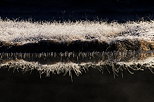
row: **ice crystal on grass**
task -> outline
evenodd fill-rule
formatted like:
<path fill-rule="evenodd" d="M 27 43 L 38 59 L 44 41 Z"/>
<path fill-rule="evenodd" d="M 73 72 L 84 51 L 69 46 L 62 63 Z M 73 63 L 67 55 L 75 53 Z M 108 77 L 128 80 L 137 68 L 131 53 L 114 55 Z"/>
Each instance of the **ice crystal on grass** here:
<path fill-rule="evenodd" d="M 66 22 L 61 23 L 57 22 L 40 22 L 42 23 L 37 22 L 8 20 L 0 20 L 0 37 L 1 41 L 5 41 L 23 43 L 33 42 L 37 42 L 41 40 L 54 40 L 63 41 L 82 40 L 92 40 L 96 39 L 100 41 L 105 41 L 109 42 L 114 40 L 129 39 L 143 39 L 153 41 L 154 29 L 154 21 L 146 21 L 132 22 L 128 22 L 120 24 L 116 22 L 109 23 L 105 22 L 90 21 L 86 21 Z"/>

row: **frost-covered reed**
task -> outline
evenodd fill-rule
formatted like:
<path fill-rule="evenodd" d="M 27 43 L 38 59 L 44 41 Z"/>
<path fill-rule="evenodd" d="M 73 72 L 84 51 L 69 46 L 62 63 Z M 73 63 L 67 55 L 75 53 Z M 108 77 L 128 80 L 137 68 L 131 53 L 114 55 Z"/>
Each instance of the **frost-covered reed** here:
<path fill-rule="evenodd" d="M 3 41 L 16 42 L 21 43 L 36 42 L 42 40 L 54 40 L 63 41 L 82 40 L 92 40 L 96 39 L 102 41 L 106 41 L 108 42 L 119 39 L 141 39 L 153 41 L 154 31 L 154 21 L 144 21 L 132 22 L 128 22 L 120 24 L 116 22 L 109 23 L 105 22 L 91 21 L 86 21 L 66 22 L 61 23 L 57 22 L 37 22 L 9 20 L 0 20 L 0 40 Z"/>
<path fill-rule="evenodd" d="M 68 73 L 71 77 L 72 72 L 73 72 L 77 75 L 79 75 L 91 68 L 102 71 L 106 70 L 110 70 L 114 75 L 118 75 L 119 72 L 124 72 L 122 71 L 126 70 L 131 74 L 133 74 L 134 71 L 143 71 L 149 69 L 153 74 L 154 72 L 154 52 L 145 52 L 141 53 L 137 52 L 113 52 L 115 53 L 109 52 L 111 53 L 106 52 L 102 52 L 102 53 L 97 52 L 95 53 L 82 53 L 82 55 L 78 54 L 74 54 L 76 55 L 73 57 L 72 55 L 74 55 L 73 53 L 66 53 L 71 55 L 71 57 L 64 57 L 65 53 L 61 54 L 60 53 L 57 57 L 60 57 L 61 60 L 57 60 L 58 58 L 52 53 L 40 53 L 36 55 L 37 54 L 13 53 L 0 53 L 0 58 L 2 59 L 0 63 L 0 68 L 12 68 L 15 70 L 21 70 L 24 72 L 28 71 L 37 70 L 41 74 L 45 74 L 48 76 L 50 76 L 50 74 L 62 74 L 60 73 L 66 74 Z M 100 56 L 101 59 L 97 58 L 97 56 Z M 80 57 L 84 59 L 76 59 Z M 45 61 L 47 62 L 45 63 L 41 63 Z M 98 60 L 96 61 L 91 61 L 93 60 Z M 74 61 L 77 60 L 78 62 Z M 52 60 L 55 59 L 55 61 Z"/>

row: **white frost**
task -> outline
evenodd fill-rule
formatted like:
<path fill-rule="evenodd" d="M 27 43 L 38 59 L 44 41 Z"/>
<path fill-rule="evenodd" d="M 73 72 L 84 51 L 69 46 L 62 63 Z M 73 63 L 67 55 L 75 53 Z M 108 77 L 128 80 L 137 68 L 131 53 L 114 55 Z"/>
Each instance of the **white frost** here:
<path fill-rule="evenodd" d="M 85 21 L 69 22 L 65 22 L 61 23 L 57 22 L 40 22 L 42 23 L 37 22 L 23 21 L 3 20 L 0 20 L 0 37 L 1 41 L 5 41 L 23 43 L 33 42 L 37 42 L 41 40 L 54 40 L 63 41 L 82 40 L 89 40 L 96 39 L 102 41 L 106 41 L 108 42 L 119 39 L 119 40 L 124 39 L 142 39 L 152 41 L 154 40 L 154 21 L 147 21 L 133 22 L 129 22 L 120 24 L 116 22 L 111 23 L 103 22 L 95 22 Z"/>

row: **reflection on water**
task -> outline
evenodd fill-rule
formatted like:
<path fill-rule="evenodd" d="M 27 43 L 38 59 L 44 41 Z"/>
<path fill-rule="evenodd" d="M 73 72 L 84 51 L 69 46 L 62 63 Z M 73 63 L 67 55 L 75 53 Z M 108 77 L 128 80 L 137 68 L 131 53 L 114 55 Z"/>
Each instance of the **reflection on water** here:
<path fill-rule="evenodd" d="M 154 52 L 151 51 L 147 52 L 134 52 L 129 51 L 125 52 L 104 52 L 74 53 L 75 52 L 58 53 L 0 53 L 0 92 L 0 102 L 9 101 L 42 102 L 49 102 L 53 101 L 64 102 L 100 102 L 154 102 L 153 94 L 154 92 L 154 76 L 153 72 L 154 64 Z"/>
<path fill-rule="evenodd" d="M 1 53 L 0 56 L 1 57 L 0 66 L 2 68 L 14 68 L 14 70 L 18 70 L 27 71 L 36 69 L 36 70 L 40 72 L 40 74 L 46 74 L 46 76 L 50 76 L 50 74 L 58 74 L 62 73 L 65 74 L 69 73 L 71 77 L 73 72 L 74 74 L 78 76 L 84 72 L 92 68 L 101 71 L 103 74 L 104 70 L 106 70 L 110 73 L 112 72 L 115 77 L 119 74 L 117 73 L 123 73 L 124 70 L 127 70 L 131 75 L 135 71 L 144 71 L 145 69 L 149 69 L 153 74 L 154 58 L 154 52 L 151 51 L 147 52 L 136 52 L 129 51 L 125 52 L 95 52 L 83 53 L 85 52 L 79 53 L 68 52 L 62 53 L 52 53 L 54 52 L 48 53 Z"/>

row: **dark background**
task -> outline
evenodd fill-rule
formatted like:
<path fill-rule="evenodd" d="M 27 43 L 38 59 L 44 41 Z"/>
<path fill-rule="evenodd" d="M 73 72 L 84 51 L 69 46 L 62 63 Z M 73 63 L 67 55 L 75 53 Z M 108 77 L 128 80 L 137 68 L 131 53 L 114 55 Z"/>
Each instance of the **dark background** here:
<path fill-rule="evenodd" d="M 2 19 L 8 18 L 11 19 L 20 19 L 18 20 L 29 19 L 38 21 L 47 20 L 52 20 L 65 21 L 70 20 L 74 21 L 79 20 L 97 20 L 114 21 L 124 22 L 130 20 L 148 20 L 153 19 L 154 7 L 153 8 L 154 1 L 148 0 L 1 0 L 0 3 L 0 15 Z"/>
<path fill-rule="evenodd" d="M 40 73 L 36 70 L 30 70 L 26 72 L 20 70 L 15 68 L 10 69 L 4 68 L 0 68 L 0 102 L 154 102 L 154 96 L 153 98 L 154 88 L 154 74 L 151 73 L 148 69 L 143 71 L 135 71 L 134 74 L 130 74 L 128 71 L 124 70 L 123 73 L 123 77 L 122 77 L 120 72 L 119 72 L 117 77 L 114 78 L 114 76 L 112 72 L 109 74 L 110 73 L 106 70 L 102 75 L 102 72 L 94 68 L 95 69 L 89 69 L 85 72 L 84 72 L 79 76 L 77 76 L 73 74 L 72 80 L 71 82 L 71 78 L 67 73 L 66 75 L 62 74 L 56 75 L 58 74 L 53 74 L 51 73 L 50 77 L 45 77 L 45 75 L 42 75 L 40 79 Z"/>
<path fill-rule="evenodd" d="M 74 8 L 89 8 L 102 9 L 104 7 L 105 9 L 105 7 L 109 9 L 112 8 L 116 8 L 121 7 L 126 8 L 133 7 L 137 8 L 138 7 L 144 7 L 142 8 L 146 7 L 153 6 L 154 1 L 150 0 L 1 0 L 0 3 L 1 6 L 17 7 L 21 6 L 19 7 L 48 7 L 52 8 L 55 7 Z"/>
<path fill-rule="evenodd" d="M 70 20 L 74 21 L 79 20 L 99 20 L 112 21 L 116 20 L 117 21 L 122 22 L 130 20 L 149 20 L 154 18 L 153 16 L 154 10 L 154 1 L 150 0 L 1 0 L 0 3 L 0 17 L 4 19 L 4 18 L 17 19 L 29 19 L 42 21 L 43 20 L 59 20 L 61 21 Z"/>

